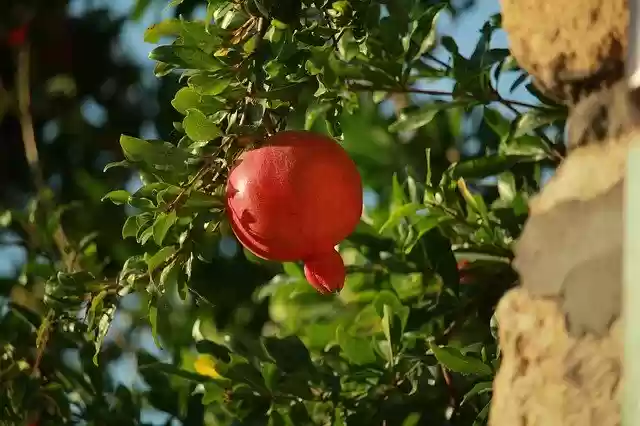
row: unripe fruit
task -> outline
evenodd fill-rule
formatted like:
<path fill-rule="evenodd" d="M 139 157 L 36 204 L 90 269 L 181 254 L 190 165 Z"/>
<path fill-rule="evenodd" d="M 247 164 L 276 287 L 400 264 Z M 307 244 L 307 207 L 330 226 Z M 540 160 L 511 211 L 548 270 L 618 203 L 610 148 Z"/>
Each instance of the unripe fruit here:
<path fill-rule="evenodd" d="M 319 291 L 323 293 L 338 291 L 343 287 L 345 276 L 344 265 L 334 246 L 348 236 L 358 224 L 362 210 L 362 182 L 354 163 L 340 145 L 326 136 L 305 131 L 284 131 L 273 136 L 262 146 L 243 154 L 230 172 L 227 184 L 227 212 L 233 231 L 240 242 L 250 251 L 261 258 L 278 261 L 295 261 L 302 260 L 305 264 L 305 275 L 310 283 Z"/>

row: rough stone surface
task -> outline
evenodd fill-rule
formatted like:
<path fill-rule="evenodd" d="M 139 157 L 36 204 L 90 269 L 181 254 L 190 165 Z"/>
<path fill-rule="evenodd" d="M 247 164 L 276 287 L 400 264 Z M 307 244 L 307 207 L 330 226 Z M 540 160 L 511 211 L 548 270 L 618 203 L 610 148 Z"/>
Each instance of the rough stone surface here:
<path fill-rule="evenodd" d="M 589 94 L 570 110 L 567 122 L 567 142 L 570 150 L 596 142 L 602 143 L 612 140 L 617 140 L 634 129 L 640 121 L 640 111 L 638 107 L 640 103 L 640 97 L 638 93 L 630 92 L 626 80 L 620 80 L 611 87 Z"/>
<path fill-rule="evenodd" d="M 599 334 L 606 333 L 613 320 L 619 316 L 621 306 L 623 223 L 623 185 L 622 181 L 605 194 L 587 201 L 570 201 L 561 203 L 549 211 L 531 216 L 517 245 L 514 265 L 521 277 L 522 286 L 537 296 L 558 296 L 572 332 L 578 334 L 589 332 Z"/>
<path fill-rule="evenodd" d="M 585 98 L 572 110 L 568 130 L 570 154 L 547 185 L 530 201 L 530 217 L 517 244 L 514 265 L 520 275 L 521 287 L 513 290 L 503 297 L 497 311 L 502 362 L 495 381 L 490 418 L 490 426 L 620 426 L 620 389 L 622 357 L 622 329 L 620 317 L 622 285 L 623 214 L 624 181 L 628 149 L 640 137 L 637 101 L 620 82 Z"/>
<path fill-rule="evenodd" d="M 534 83 L 546 93 L 568 103 L 573 103 L 585 94 L 610 85 L 622 77 L 627 44 L 628 9 L 626 0 L 578 0 L 567 2 L 552 0 L 501 0 L 503 23 L 503 27 L 507 33 L 511 52 L 522 67 L 534 77 Z"/>
<path fill-rule="evenodd" d="M 489 422 L 490 426 L 618 426 L 620 422 L 622 331 L 621 323 L 617 320 L 605 335 L 598 338 L 590 334 L 577 337 L 571 335 L 566 328 L 565 317 L 556 300 L 532 297 L 524 288 L 511 290 L 501 301 L 497 310 L 502 361 L 500 369 L 494 382 L 494 392 Z"/>
<path fill-rule="evenodd" d="M 535 296 L 549 296 L 558 298 L 559 307 L 567 316 L 569 330 L 576 335 L 588 332 L 600 335 L 607 332 L 610 325 L 620 314 L 622 281 L 623 207 L 624 181 L 627 154 L 630 144 L 639 134 L 628 129 L 623 136 L 600 143 L 593 143 L 574 149 L 542 191 L 530 201 L 530 217 L 515 247 L 516 257 L 514 265 L 521 278 L 521 285 Z"/>
<path fill-rule="evenodd" d="M 563 162 L 549 182 L 545 185 L 544 190 L 530 200 L 530 212 L 532 216 L 549 210 L 563 202 L 576 201 L 587 201 L 597 197 L 609 191 L 624 178 L 625 170 L 625 165 L 628 148 L 631 138 L 631 134 L 617 140 L 613 140 L 603 144 L 593 144 L 574 150 Z"/>

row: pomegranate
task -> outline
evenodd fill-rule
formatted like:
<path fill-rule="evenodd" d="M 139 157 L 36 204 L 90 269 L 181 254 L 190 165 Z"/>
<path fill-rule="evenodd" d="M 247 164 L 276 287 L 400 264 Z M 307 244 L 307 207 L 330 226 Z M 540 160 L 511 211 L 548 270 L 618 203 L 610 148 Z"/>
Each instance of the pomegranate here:
<path fill-rule="evenodd" d="M 462 284 L 470 284 L 474 282 L 474 278 L 469 272 L 469 268 L 471 267 L 471 263 L 467 260 L 460 260 L 457 264 L 458 269 L 460 278 L 459 282 Z"/>
<path fill-rule="evenodd" d="M 17 47 L 22 46 L 25 42 L 27 38 L 28 29 L 28 25 L 25 24 L 21 26 L 11 30 L 8 35 L 7 44 L 12 47 Z"/>
<path fill-rule="evenodd" d="M 363 192 L 361 179 L 354 163 L 343 148 L 335 141 L 323 135 L 304 131 L 283 131 L 269 138 L 261 147 L 244 153 L 233 167 L 229 175 L 226 191 L 226 210 L 234 233 L 242 245 L 257 256 L 268 260 L 281 261 L 303 261 L 305 278 L 320 292 L 325 294 L 342 290 L 345 278 L 345 268 L 341 257 L 334 247 L 354 230 L 358 223 L 362 212 Z"/>

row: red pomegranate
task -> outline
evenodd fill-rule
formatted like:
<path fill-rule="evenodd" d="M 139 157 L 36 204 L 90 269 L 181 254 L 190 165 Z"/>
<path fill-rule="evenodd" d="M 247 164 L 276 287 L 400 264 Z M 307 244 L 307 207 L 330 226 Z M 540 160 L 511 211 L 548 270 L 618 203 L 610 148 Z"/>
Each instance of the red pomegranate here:
<path fill-rule="evenodd" d="M 21 26 L 11 30 L 8 35 L 7 44 L 12 47 L 17 47 L 22 46 L 25 42 L 27 38 L 28 28 L 28 23 Z"/>
<path fill-rule="evenodd" d="M 303 261 L 306 279 L 319 291 L 324 294 L 341 290 L 344 284 L 345 272 L 343 260 L 333 247 L 349 235 L 357 226 L 362 212 L 363 194 L 361 179 L 354 163 L 343 148 L 335 141 L 323 135 L 304 131 L 283 131 L 269 138 L 263 146 L 243 154 L 231 170 L 227 184 L 226 209 L 234 233 L 243 246 L 260 258 L 278 261 Z"/>

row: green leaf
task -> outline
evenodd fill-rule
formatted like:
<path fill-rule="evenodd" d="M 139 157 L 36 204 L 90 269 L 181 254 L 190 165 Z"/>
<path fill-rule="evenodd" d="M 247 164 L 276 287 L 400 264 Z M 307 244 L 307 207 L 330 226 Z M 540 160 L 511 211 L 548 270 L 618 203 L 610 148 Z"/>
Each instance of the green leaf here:
<path fill-rule="evenodd" d="M 473 426 L 481 426 L 486 424 L 486 421 L 490 411 L 491 403 L 492 402 L 488 402 L 480 412 L 474 421 L 472 425 Z"/>
<path fill-rule="evenodd" d="M 499 112 L 494 109 L 485 106 L 483 109 L 483 118 L 485 122 L 501 139 L 504 142 L 509 136 L 511 132 L 512 123 L 503 115 Z"/>
<path fill-rule="evenodd" d="M 126 160 L 121 160 L 123 161 L 113 162 L 109 163 L 104 167 L 103 172 L 105 172 L 112 168 L 119 167 L 128 167 L 132 164 L 130 162 Z"/>
<path fill-rule="evenodd" d="M 191 191 L 185 201 L 182 207 L 189 208 L 202 208 L 209 209 L 218 207 L 222 207 L 224 204 L 223 198 L 219 196 L 198 191 Z"/>
<path fill-rule="evenodd" d="M 286 373 L 298 370 L 303 370 L 307 372 L 313 368 L 310 357 L 309 351 L 302 341 L 296 336 L 289 336 L 282 338 L 270 337 L 264 338 L 264 344 L 267 351 L 271 357 L 275 360 L 276 364 L 282 371 Z"/>
<path fill-rule="evenodd" d="M 98 366 L 99 359 L 99 354 L 104 340 L 107 335 L 116 313 L 116 305 L 111 303 L 108 307 L 103 309 L 97 322 L 98 326 L 95 332 L 94 341 L 95 353 L 94 351 L 93 361 L 94 365 Z"/>
<path fill-rule="evenodd" d="M 125 239 L 129 237 L 135 237 L 137 234 L 139 228 L 138 223 L 136 216 L 129 216 L 126 220 L 123 226 L 122 231 L 122 238 Z"/>
<path fill-rule="evenodd" d="M 441 40 L 441 42 L 444 48 L 455 56 L 459 55 L 459 50 L 456 42 L 455 39 L 450 36 L 443 36 Z"/>
<path fill-rule="evenodd" d="M 122 148 L 124 154 L 129 160 L 134 161 L 143 161 L 146 156 L 150 155 L 153 149 L 152 144 L 147 141 L 134 137 L 123 135 L 120 138 L 120 144 Z"/>
<path fill-rule="evenodd" d="M 177 220 L 177 213 L 173 210 L 168 213 L 160 213 L 157 217 L 153 225 L 153 237 L 156 244 L 160 246 L 163 242 L 170 228 L 175 224 Z"/>
<path fill-rule="evenodd" d="M 120 141 L 125 156 L 130 160 L 134 162 L 142 162 L 153 169 L 163 171 L 172 171 L 176 173 L 184 173 L 189 171 L 189 165 L 199 161 L 187 152 L 179 148 L 168 142 L 158 141 L 147 141 L 130 136 L 122 135 Z M 131 198 L 137 198 L 138 192 Z M 131 206 L 133 200 L 129 200 Z"/>
<path fill-rule="evenodd" d="M 385 357 L 390 363 L 394 363 L 394 348 L 398 343 L 400 336 L 395 336 L 396 333 L 392 333 L 392 329 L 394 321 L 394 315 L 391 306 L 384 304 L 383 309 L 382 324 L 383 332 L 387 340 L 387 344 L 384 349 Z"/>
<path fill-rule="evenodd" d="M 373 305 L 378 315 L 384 321 L 387 317 L 388 325 L 383 324 L 383 330 L 388 340 L 394 344 L 400 343 L 399 342 L 407 323 L 410 311 L 409 307 L 403 305 L 399 298 L 393 292 L 386 290 L 381 291 L 373 302 Z M 391 316 L 395 316 L 400 320 L 399 324 L 393 325 L 394 331 L 391 327 L 393 319 Z M 388 329 L 384 329 L 386 326 Z"/>
<path fill-rule="evenodd" d="M 153 337 L 153 341 L 158 348 L 163 348 L 158 339 L 158 307 L 153 303 L 149 305 L 149 323 L 151 326 L 151 333 Z"/>
<path fill-rule="evenodd" d="M 186 69 L 194 69 L 206 71 L 217 71 L 224 68 L 225 64 L 215 57 L 193 46 L 170 45 L 156 47 L 149 55 L 149 59 L 162 62 Z"/>
<path fill-rule="evenodd" d="M 131 14 L 131 18 L 134 22 L 135 21 L 141 20 L 140 19 L 151 3 L 152 0 L 135 0 L 135 4 L 134 9 Z"/>
<path fill-rule="evenodd" d="M 103 303 L 105 298 L 108 294 L 107 290 L 103 290 L 96 295 L 92 297 L 90 306 L 87 312 L 87 317 L 86 321 L 88 330 L 92 330 L 95 324 L 96 316 L 100 315 L 103 309 Z"/>
<path fill-rule="evenodd" d="M 478 395 L 481 395 L 487 393 L 492 392 L 493 387 L 493 383 L 490 381 L 486 382 L 482 382 L 475 384 L 473 388 L 468 392 L 464 396 L 462 401 L 461 401 L 460 405 L 464 405 L 468 400 Z"/>
<path fill-rule="evenodd" d="M 151 363 L 143 363 L 138 365 L 139 370 L 147 370 L 147 369 L 162 373 L 168 375 L 175 376 L 189 381 L 198 382 L 206 382 L 214 380 L 207 376 L 200 375 L 200 374 L 182 369 L 174 365 L 161 362 L 153 362 Z"/>
<path fill-rule="evenodd" d="M 557 122 L 566 118 L 566 114 L 558 110 L 550 110 L 532 109 L 521 115 L 517 121 L 516 128 L 514 134 L 514 138 L 517 138 L 533 131 L 541 127 Z"/>
<path fill-rule="evenodd" d="M 182 24 L 181 20 L 177 19 L 167 19 L 152 25 L 144 31 L 144 40 L 146 43 L 157 44 L 161 38 L 166 37 L 174 37 L 180 34 L 182 28 Z"/>
<path fill-rule="evenodd" d="M 419 219 L 413 226 L 417 229 L 417 233 L 413 239 L 406 242 L 404 249 L 405 254 L 408 254 L 412 252 L 414 248 L 423 236 L 440 225 L 445 223 L 454 221 L 453 217 L 438 213 L 434 211 L 430 211 L 424 216 Z"/>
<path fill-rule="evenodd" d="M 264 380 L 266 386 L 270 391 L 274 391 L 278 381 L 279 377 L 279 370 L 278 366 L 272 363 L 263 363 L 262 366 L 261 373 Z"/>
<path fill-rule="evenodd" d="M 441 14 L 445 9 L 446 3 L 440 3 L 428 8 L 418 19 L 413 20 L 410 24 L 413 28 L 407 37 L 415 39 L 415 35 L 418 34 L 422 36 L 419 44 L 417 44 L 417 49 L 411 49 L 405 44 L 405 50 L 406 50 L 413 55 L 412 60 L 415 61 L 419 60 L 422 56 L 436 45 L 437 39 L 437 22 Z"/>
<path fill-rule="evenodd" d="M 244 383 L 250 386 L 254 389 L 260 391 L 266 390 L 266 388 L 262 374 L 251 364 L 237 355 L 233 354 L 231 357 L 231 362 L 227 365 L 220 364 L 220 374 L 224 377 L 238 383 Z"/>
<path fill-rule="evenodd" d="M 204 142 L 213 140 L 222 135 L 221 131 L 217 125 L 206 117 L 203 113 L 195 109 L 189 109 L 186 116 L 183 121 L 183 126 L 188 137 L 195 142 Z"/>
<path fill-rule="evenodd" d="M 172 106 L 179 112 L 184 115 L 186 115 L 189 109 L 197 109 L 209 113 L 213 113 L 223 109 L 224 105 L 222 102 L 211 96 L 200 95 L 192 87 L 182 87 L 176 94 L 174 98 L 171 102 Z"/>
<path fill-rule="evenodd" d="M 545 141 L 539 137 L 529 135 L 525 135 L 514 139 L 507 143 L 501 145 L 499 152 L 504 155 L 525 157 L 527 161 L 538 161 L 548 157 L 550 150 Z"/>
<path fill-rule="evenodd" d="M 153 201 L 146 198 L 143 198 L 131 197 L 128 204 L 135 208 L 142 210 L 154 210 L 156 207 Z"/>
<path fill-rule="evenodd" d="M 489 221 L 488 214 L 488 210 L 481 194 L 472 194 L 468 188 L 464 179 L 460 178 L 457 183 L 458 188 L 466 203 L 468 208 L 475 213 L 479 214 L 483 220 L 486 225 Z"/>
<path fill-rule="evenodd" d="M 296 278 L 304 278 L 304 273 L 302 268 L 297 263 L 293 262 L 286 262 L 282 264 L 284 271 L 288 276 Z"/>
<path fill-rule="evenodd" d="M 213 404 L 220 404 L 225 402 L 225 390 L 220 386 L 212 381 L 204 383 L 204 394 L 202 400 L 202 405 L 206 406 Z M 212 380 L 211 377 L 207 379 Z"/>
<path fill-rule="evenodd" d="M 10 210 L 6 210 L 0 214 L 0 228 L 5 228 L 10 226 L 12 222 L 13 218 L 13 214 Z"/>
<path fill-rule="evenodd" d="M 157 295 L 153 295 L 150 301 L 148 310 L 149 314 L 148 316 L 151 327 L 152 336 L 157 347 L 162 349 L 163 347 L 160 342 L 159 335 L 166 335 L 170 334 L 171 330 L 170 315 L 171 317 L 171 306 L 168 299 L 165 295 L 158 297 Z"/>
<path fill-rule="evenodd" d="M 515 198 L 517 194 L 517 190 L 515 178 L 512 172 L 505 172 L 498 175 L 498 179 L 497 188 L 501 199 L 508 202 L 512 202 Z"/>
<path fill-rule="evenodd" d="M 171 289 L 177 289 L 178 277 L 179 277 L 180 267 L 179 263 L 174 260 L 174 261 L 165 266 L 161 273 L 160 278 L 160 285 L 163 290 L 169 293 Z"/>
<path fill-rule="evenodd" d="M 425 206 L 417 203 L 409 203 L 393 210 L 389 216 L 387 220 L 380 228 L 378 232 L 382 234 L 389 229 L 399 224 L 401 220 L 409 216 L 413 215 L 420 210 L 425 208 Z"/>
<path fill-rule="evenodd" d="M 305 119 L 304 130 L 311 130 L 317 120 L 325 115 L 327 111 L 331 109 L 332 105 L 328 102 L 319 102 L 313 103 L 307 108 Z"/>
<path fill-rule="evenodd" d="M 397 173 L 394 173 L 392 179 L 392 192 L 391 207 L 393 211 L 404 206 L 407 202 L 406 195 L 402 186 L 398 178 Z"/>
<path fill-rule="evenodd" d="M 402 426 L 418 426 L 419 422 L 421 418 L 421 414 L 419 413 L 410 413 L 405 419 L 402 424 Z"/>
<path fill-rule="evenodd" d="M 175 246 L 167 246 L 162 248 L 153 255 L 149 257 L 146 261 L 149 271 L 152 272 L 156 270 L 160 266 L 168 259 L 177 251 Z"/>
<path fill-rule="evenodd" d="M 196 348 L 199 353 L 208 354 L 223 362 L 227 363 L 231 361 L 230 355 L 230 351 L 227 347 L 208 340 L 201 340 L 196 343 Z"/>
<path fill-rule="evenodd" d="M 451 103 L 435 103 L 433 104 L 428 104 L 416 111 L 405 113 L 401 113 L 396 121 L 390 125 L 388 130 L 393 133 L 411 131 L 425 126 L 431 122 L 440 111 L 451 107 Z"/>
<path fill-rule="evenodd" d="M 343 355 L 350 361 L 358 365 L 364 365 L 373 363 L 377 360 L 375 354 L 371 340 L 350 335 L 345 329 L 343 325 L 340 325 L 336 330 L 336 339 L 342 350 Z"/>
<path fill-rule="evenodd" d="M 287 422 L 284 417 L 280 412 L 273 410 L 270 413 L 269 417 L 269 421 L 267 425 L 268 426 L 287 426 L 291 423 L 287 423 Z"/>
<path fill-rule="evenodd" d="M 216 76 L 198 74 L 190 77 L 188 82 L 189 86 L 199 94 L 204 95 L 218 95 L 225 91 L 231 82 L 231 78 L 223 78 Z"/>
<path fill-rule="evenodd" d="M 483 178 L 499 174 L 509 170 L 515 165 L 521 162 L 531 161 L 531 158 L 519 155 L 493 155 L 491 156 L 481 157 L 453 164 L 447 172 L 452 179 L 456 180 L 462 177 L 466 179 Z"/>
<path fill-rule="evenodd" d="M 492 368 L 479 360 L 470 356 L 463 355 L 459 350 L 451 347 L 436 345 L 433 341 L 429 341 L 429 346 L 437 360 L 446 368 L 457 373 L 469 375 L 490 376 L 493 374 Z"/>
<path fill-rule="evenodd" d="M 125 190 L 114 190 L 104 195 L 101 201 L 109 200 L 115 204 L 118 205 L 126 204 L 130 198 L 130 193 Z"/>

